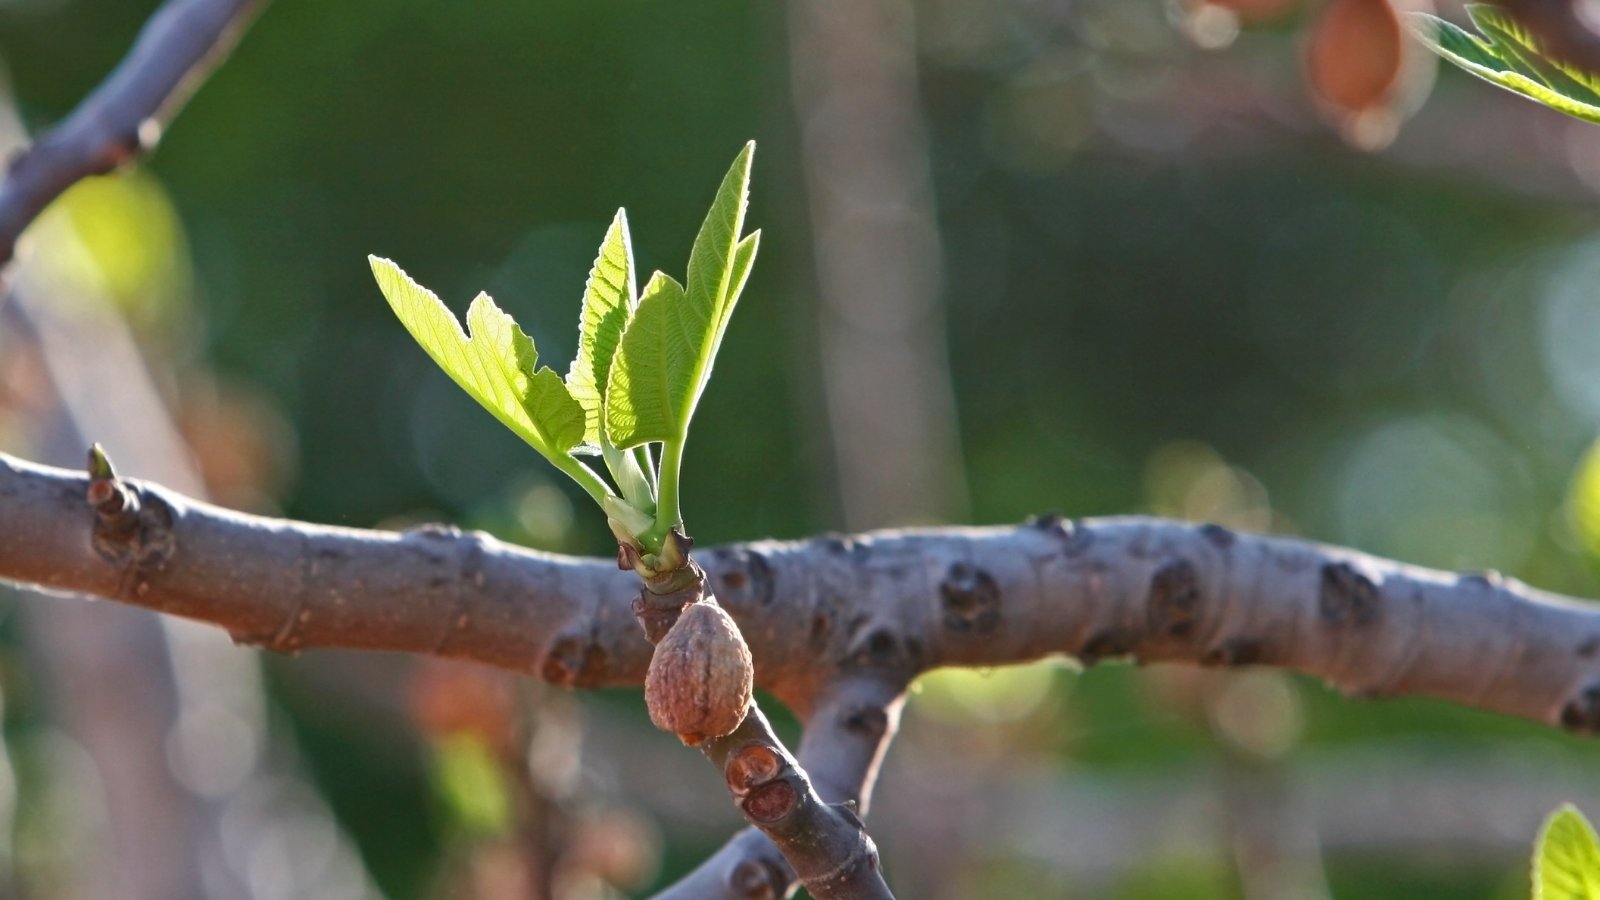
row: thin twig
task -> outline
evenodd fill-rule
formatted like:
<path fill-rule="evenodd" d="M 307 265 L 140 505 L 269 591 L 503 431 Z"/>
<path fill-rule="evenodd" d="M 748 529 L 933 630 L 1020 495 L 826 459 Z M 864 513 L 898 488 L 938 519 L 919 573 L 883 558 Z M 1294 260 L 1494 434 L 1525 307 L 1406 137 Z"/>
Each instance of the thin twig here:
<path fill-rule="evenodd" d="M 641 558 L 637 545 L 618 543 L 618 566 L 638 573 L 644 586 L 631 606 L 644 634 L 655 647 L 646 684 L 646 699 L 653 723 L 696 745 L 720 772 L 739 812 L 782 854 L 775 863 L 751 870 L 747 859 L 719 884 L 696 887 L 688 896 L 710 898 L 732 891 L 734 896 L 787 896 L 794 881 L 802 882 L 816 900 L 894 900 L 882 875 L 879 854 L 856 811 L 849 805 L 829 805 L 818 793 L 809 774 L 777 736 L 750 690 L 750 655 L 741 635 L 722 624 L 728 621 L 707 586 L 706 573 L 691 557 L 692 542 L 674 529 L 660 554 Z"/>
<path fill-rule="evenodd" d="M 856 814 L 865 817 L 879 765 L 898 727 L 905 685 L 898 678 L 853 674 L 833 683 L 805 720 L 799 755 L 800 764 L 809 774 L 820 796 L 829 803 L 852 804 Z M 800 880 L 773 842 L 753 827 L 738 832 L 702 864 L 660 894 L 654 900 L 704 900 L 710 898 L 788 897 Z"/>
<path fill-rule="evenodd" d="M 717 884 L 668 891 L 671 896 L 714 897 L 731 890 L 735 896 L 786 896 L 796 879 L 818 900 L 893 900 L 882 873 L 878 851 L 852 806 L 827 804 L 819 794 L 810 775 L 777 736 L 750 690 L 751 657 L 743 638 L 707 588 L 706 573 L 691 557 L 692 542 L 674 529 L 660 554 L 642 558 L 636 544 L 618 543 L 618 566 L 638 573 L 644 586 L 631 606 L 644 634 L 655 647 L 646 681 L 646 700 L 653 723 L 699 748 L 723 776 L 726 787 L 744 819 L 767 839 L 780 856 L 769 860 L 743 859 Z"/>
<path fill-rule="evenodd" d="M 720 896 L 786 896 L 796 879 L 818 900 L 894 900 L 882 875 L 878 852 L 859 817 L 848 805 L 827 804 L 819 795 L 800 763 L 788 753 L 757 705 L 753 703 L 745 720 L 731 735 L 706 741 L 701 747 L 709 760 L 720 768 L 743 816 L 780 851 L 792 875 L 767 861 L 750 866 L 756 855 L 741 861 L 727 880 L 706 889 L 666 895 L 704 898 Z"/>
<path fill-rule="evenodd" d="M 234 45 L 239 35 L 267 0 L 169 0 L 146 23 L 130 52 L 102 83 L 65 120 L 12 160 L 0 189 L 0 266 L 12 261 L 20 234 L 50 202 L 82 178 L 112 171 L 151 151 L 178 110 Z"/>

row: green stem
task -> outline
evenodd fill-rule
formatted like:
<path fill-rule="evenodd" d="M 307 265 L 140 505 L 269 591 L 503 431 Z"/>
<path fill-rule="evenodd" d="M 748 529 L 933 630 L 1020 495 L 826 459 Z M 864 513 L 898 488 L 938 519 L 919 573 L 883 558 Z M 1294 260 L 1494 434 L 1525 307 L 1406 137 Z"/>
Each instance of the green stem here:
<path fill-rule="evenodd" d="M 637 463 L 652 485 L 657 484 L 658 477 L 648 444 L 641 444 L 631 451 Z"/>
<path fill-rule="evenodd" d="M 646 514 L 653 514 L 655 510 L 655 485 L 652 477 L 638 465 L 637 458 L 632 452 L 617 450 L 602 438 L 601 447 L 603 460 L 622 496 L 627 502 Z"/>
<path fill-rule="evenodd" d="M 603 479 L 585 464 L 569 454 L 549 457 L 550 461 L 561 471 L 571 477 L 593 500 L 599 506 L 606 496 L 615 496 Z"/>
<path fill-rule="evenodd" d="M 660 466 L 655 524 L 646 534 L 639 536 L 650 552 L 658 552 L 668 533 L 675 527 L 681 526 L 681 514 L 679 504 L 679 478 L 684 438 L 664 442 Z"/>

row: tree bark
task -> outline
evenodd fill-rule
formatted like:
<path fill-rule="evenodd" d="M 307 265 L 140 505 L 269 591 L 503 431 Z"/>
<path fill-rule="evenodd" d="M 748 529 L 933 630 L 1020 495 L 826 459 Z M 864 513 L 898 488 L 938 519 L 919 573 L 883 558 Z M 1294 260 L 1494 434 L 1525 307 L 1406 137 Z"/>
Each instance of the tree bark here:
<path fill-rule="evenodd" d="M 938 666 L 995 666 L 1064 653 L 1089 664 L 1111 657 L 1205 665 L 1268 665 L 1312 674 L 1357 697 L 1422 695 L 1588 733 L 1600 726 L 1600 607 L 1537 590 L 1493 573 L 1442 573 L 1302 540 L 1235 533 L 1221 527 L 1133 517 L 1072 522 L 1050 517 L 1011 527 L 905 530 L 795 542 L 757 542 L 714 548 L 700 555 L 718 597 L 740 626 L 756 658 L 756 680 L 806 716 L 842 678 L 876 674 L 894 682 Z M 87 476 L 0 456 L 0 578 L 127 603 L 218 625 L 240 643 L 289 653 L 316 646 L 387 650 L 476 660 L 573 687 L 641 684 L 651 652 L 629 609 L 638 582 L 607 560 L 568 557 L 511 547 L 487 535 L 434 526 L 398 533 L 313 525 L 230 512 L 133 479 L 116 481 L 127 508 L 98 515 L 86 505 Z"/>
<path fill-rule="evenodd" d="M 147 22 L 132 49 L 112 73 L 64 121 L 11 161 L 0 189 L 0 266 L 12 261 L 20 234 L 51 201 L 84 177 L 109 172 L 130 163 L 152 150 L 169 122 L 215 66 L 226 57 L 249 22 L 268 0 L 168 0 Z"/>

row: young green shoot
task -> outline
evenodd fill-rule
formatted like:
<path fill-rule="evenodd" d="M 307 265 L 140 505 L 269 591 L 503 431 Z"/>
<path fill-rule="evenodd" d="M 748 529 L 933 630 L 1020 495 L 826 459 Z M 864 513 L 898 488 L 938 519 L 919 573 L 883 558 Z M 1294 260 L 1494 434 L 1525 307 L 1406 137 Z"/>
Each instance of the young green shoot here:
<path fill-rule="evenodd" d="M 585 287 L 580 317 L 578 351 L 564 379 L 539 363 L 533 340 L 482 292 L 468 308 L 465 330 L 441 300 L 387 259 L 369 257 L 377 283 L 404 326 L 444 371 L 494 416 L 580 486 L 602 508 L 617 539 L 647 554 L 659 554 L 669 533 L 683 528 L 679 490 L 682 461 L 692 416 L 707 383 L 731 315 L 750 273 L 759 242 L 759 232 L 742 235 L 754 144 L 745 145 L 724 178 L 692 248 L 684 284 L 656 271 L 639 293 L 626 214 L 619 210 L 605 235 Z M 599 455 L 609 482 L 579 457 Z"/>

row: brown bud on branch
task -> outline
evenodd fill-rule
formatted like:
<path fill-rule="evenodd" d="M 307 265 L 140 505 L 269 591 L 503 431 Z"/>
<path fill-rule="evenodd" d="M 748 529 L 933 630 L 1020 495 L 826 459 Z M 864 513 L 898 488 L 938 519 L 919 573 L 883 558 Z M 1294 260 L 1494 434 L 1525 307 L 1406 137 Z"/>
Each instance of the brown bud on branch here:
<path fill-rule="evenodd" d="M 753 686 L 753 661 L 748 648 L 732 618 L 710 597 L 687 606 L 655 649 L 645 680 L 645 697 L 652 722 L 662 729 L 677 734 L 686 745 L 698 745 L 707 738 L 722 737 L 734 731 L 744 719 L 751 702 Z"/>

